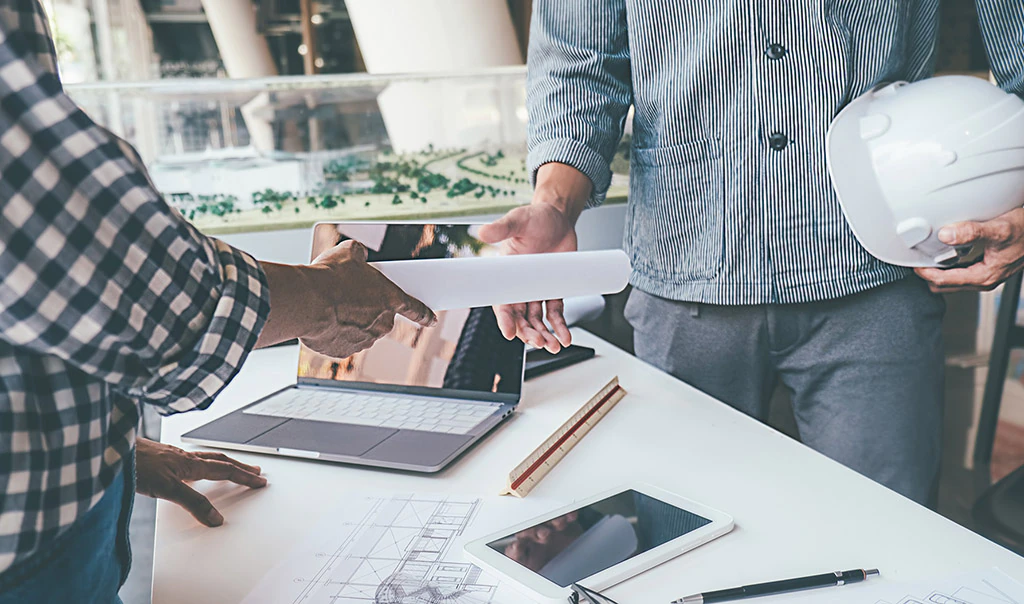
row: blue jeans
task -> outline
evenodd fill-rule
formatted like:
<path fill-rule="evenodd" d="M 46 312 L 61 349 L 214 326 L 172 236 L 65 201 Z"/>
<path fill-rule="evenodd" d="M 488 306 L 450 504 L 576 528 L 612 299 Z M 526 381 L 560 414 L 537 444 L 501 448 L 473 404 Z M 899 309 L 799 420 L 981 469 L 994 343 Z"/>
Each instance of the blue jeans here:
<path fill-rule="evenodd" d="M 128 545 L 128 522 L 134 497 L 134 459 L 128 461 L 97 505 L 74 523 L 71 527 L 43 549 L 0 574 L 0 604 L 17 604 L 63 602 L 98 604 L 122 604 L 117 593 L 127 574 L 130 564 L 130 551 Z"/>

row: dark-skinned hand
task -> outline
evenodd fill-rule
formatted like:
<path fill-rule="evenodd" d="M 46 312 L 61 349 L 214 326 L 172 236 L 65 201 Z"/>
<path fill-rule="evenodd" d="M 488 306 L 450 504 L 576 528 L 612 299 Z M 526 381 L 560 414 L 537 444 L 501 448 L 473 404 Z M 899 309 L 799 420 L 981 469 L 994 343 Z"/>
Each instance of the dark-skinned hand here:
<path fill-rule="evenodd" d="M 296 337 L 305 345 L 316 352 L 335 358 L 344 358 L 366 349 L 393 330 L 397 314 L 423 326 L 436 324 L 436 315 L 420 301 L 410 296 L 367 263 L 367 248 L 360 243 L 349 240 L 327 250 L 308 265 L 296 266 L 262 263 L 271 289 L 269 319 L 260 335 L 258 345 L 265 346 Z"/>
<path fill-rule="evenodd" d="M 202 524 L 212 527 L 223 525 L 224 518 L 206 497 L 192 488 L 188 483 L 200 480 L 228 481 L 251 488 L 261 488 L 267 485 L 266 478 L 260 475 L 261 468 L 242 463 L 221 453 L 209 452 L 188 452 L 176 447 L 139 438 L 136 447 L 136 493 L 173 502 L 184 508 Z"/>

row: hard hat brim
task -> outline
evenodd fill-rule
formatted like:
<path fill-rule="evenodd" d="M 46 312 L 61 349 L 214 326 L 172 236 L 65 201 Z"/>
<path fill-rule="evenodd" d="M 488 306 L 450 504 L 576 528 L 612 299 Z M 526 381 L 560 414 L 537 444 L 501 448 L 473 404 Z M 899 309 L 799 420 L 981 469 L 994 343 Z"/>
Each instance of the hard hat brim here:
<path fill-rule="evenodd" d="M 860 122 L 870 108 L 871 94 L 865 94 L 850 103 L 832 121 L 826 135 L 826 157 L 829 174 L 845 217 L 859 243 L 871 254 L 882 261 L 895 265 L 910 267 L 930 267 L 939 266 L 933 259 L 909 247 L 896 231 L 896 221 L 877 179 L 867 147 L 861 139 Z"/>

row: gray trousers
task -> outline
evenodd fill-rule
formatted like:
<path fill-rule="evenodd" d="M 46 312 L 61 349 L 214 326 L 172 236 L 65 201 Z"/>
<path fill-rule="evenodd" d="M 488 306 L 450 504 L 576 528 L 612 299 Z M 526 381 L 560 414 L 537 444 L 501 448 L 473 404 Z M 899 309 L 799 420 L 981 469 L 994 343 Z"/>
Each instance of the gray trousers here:
<path fill-rule="evenodd" d="M 941 325 L 945 307 L 942 297 L 932 294 L 921 280 L 913 277 L 838 300 L 793 305 L 719 306 L 666 300 L 634 289 L 626 305 L 625 316 L 634 328 L 636 356 L 761 421 L 767 421 L 770 397 L 779 380 L 790 392 L 800 436 L 804 444 L 922 504 L 934 503 L 940 460 L 944 380 Z"/>

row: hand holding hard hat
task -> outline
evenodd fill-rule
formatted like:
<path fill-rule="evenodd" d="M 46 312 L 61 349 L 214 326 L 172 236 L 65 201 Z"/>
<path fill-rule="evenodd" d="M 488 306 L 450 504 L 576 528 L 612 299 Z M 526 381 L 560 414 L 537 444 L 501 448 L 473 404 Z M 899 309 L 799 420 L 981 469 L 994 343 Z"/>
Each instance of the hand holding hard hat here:
<path fill-rule="evenodd" d="M 990 291 L 1024 267 L 1024 209 L 1018 208 L 992 220 L 983 222 L 965 222 L 947 226 L 940 230 L 938 239 L 953 246 L 976 245 L 983 247 L 983 260 L 963 268 L 942 269 L 934 268 L 918 268 L 914 271 L 929 283 L 932 290 L 937 293 L 957 291 Z"/>
<path fill-rule="evenodd" d="M 992 288 L 1024 265 L 1024 161 L 1024 101 L 979 78 L 964 76 L 944 76 L 912 83 L 901 82 L 880 86 L 853 101 L 832 121 L 827 137 L 827 156 L 830 175 L 848 223 L 864 248 L 880 259 L 893 264 L 918 268 L 918 273 L 939 289 Z M 970 267 L 941 270 L 925 268 L 954 266 L 974 247 L 980 247 L 985 258 Z"/>

